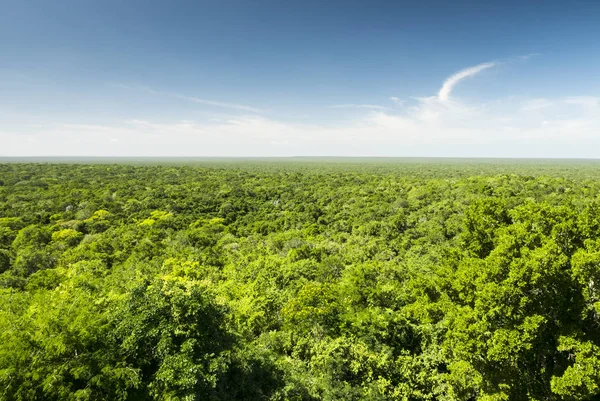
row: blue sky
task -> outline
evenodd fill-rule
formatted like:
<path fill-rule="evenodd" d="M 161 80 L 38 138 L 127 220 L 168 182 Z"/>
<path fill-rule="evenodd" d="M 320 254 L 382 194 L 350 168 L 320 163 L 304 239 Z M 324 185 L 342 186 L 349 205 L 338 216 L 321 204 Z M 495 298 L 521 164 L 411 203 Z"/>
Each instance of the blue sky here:
<path fill-rule="evenodd" d="M 0 155 L 193 156 L 293 156 L 297 155 L 498 157 L 600 157 L 600 2 L 584 1 L 222 1 L 8 1 L 0 0 Z"/>

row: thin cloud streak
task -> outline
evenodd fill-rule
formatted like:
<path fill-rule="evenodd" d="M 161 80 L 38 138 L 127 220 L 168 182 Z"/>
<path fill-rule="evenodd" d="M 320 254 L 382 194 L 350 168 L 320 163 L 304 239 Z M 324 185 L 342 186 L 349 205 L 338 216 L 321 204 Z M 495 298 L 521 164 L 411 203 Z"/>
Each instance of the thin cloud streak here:
<path fill-rule="evenodd" d="M 119 83 L 112 83 L 110 86 L 122 89 L 141 91 L 155 95 L 164 96 L 195 103 L 211 106 L 236 110 L 260 114 L 266 112 L 263 109 L 246 105 L 239 104 L 206 99 L 192 96 L 188 96 L 174 93 L 159 92 L 147 86 L 141 85 L 131 85 Z"/>
<path fill-rule="evenodd" d="M 518 59 L 523 60 L 528 60 L 535 57 L 541 56 L 541 53 L 537 53 L 537 52 L 535 53 L 531 53 L 523 55 L 517 56 Z"/>
<path fill-rule="evenodd" d="M 385 107 L 380 105 L 366 104 L 340 104 L 336 105 L 328 106 L 328 108 L 332 108 L 336 109 L 345 108 L 368 109 L 373 110 L 385 110 L 389 109 Z"/>
<path fill-rule="evenodd" d="M 210 100 L 194 97 L 175 94 L 174 93 L 173 97 L 195 103 L 203 104 L 212 106 L 232 109 L 250 112 L 255 113 L 264 113 L 265 110 L 249 106 L 232 103 Z"/>
<path fill-rule="evenodd" d="M 111 83 L 110 86 L 113 87 L 117 88 L 130 90 L 141 91 L 151 94 L 159 94 L 158 92 L 149 87 L 142 85 L 130 85 L 119 83 Z"/>
<path fill-rule="evenodd" d="M 455 86 L 461 81 L 467 78 L 474 76 L 483 71 L 493 67 L 497 64 L 494 62 L 487 62 L 461 70 L 447 78 L 438 93 L 438 98 L 442 103 L 448 100 L 451 93 Z"/>

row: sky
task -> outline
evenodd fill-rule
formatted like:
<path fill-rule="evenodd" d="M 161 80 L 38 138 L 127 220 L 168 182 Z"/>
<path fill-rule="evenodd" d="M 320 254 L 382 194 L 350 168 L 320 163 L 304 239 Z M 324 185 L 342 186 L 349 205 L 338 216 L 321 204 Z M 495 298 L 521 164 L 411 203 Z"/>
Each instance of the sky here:
<path fill-rule="evenodd" d="M 0 156 L 257 156 L 515 157 L 600 158 L 600 1 L 509 1 L 463 1 L 284 1 L 258 0 L 178 1 L 0 0 Z"/>

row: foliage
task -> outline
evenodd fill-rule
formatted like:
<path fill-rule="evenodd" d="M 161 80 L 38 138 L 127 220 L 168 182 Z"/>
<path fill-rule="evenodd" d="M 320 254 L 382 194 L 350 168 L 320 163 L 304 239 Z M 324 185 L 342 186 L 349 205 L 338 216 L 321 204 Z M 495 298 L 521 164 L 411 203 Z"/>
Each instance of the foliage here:
<path fill-rule="evenodd" d="M 344 160 L 308 161 L 208 161 L 198 164 L 0 164 L 0 212 L 0 399 L 13 400 L 536 400 L 588 400 L 600 398 L 600 176 L 597 164 L 477 162 L 388 161 L 353 163 Z"/>

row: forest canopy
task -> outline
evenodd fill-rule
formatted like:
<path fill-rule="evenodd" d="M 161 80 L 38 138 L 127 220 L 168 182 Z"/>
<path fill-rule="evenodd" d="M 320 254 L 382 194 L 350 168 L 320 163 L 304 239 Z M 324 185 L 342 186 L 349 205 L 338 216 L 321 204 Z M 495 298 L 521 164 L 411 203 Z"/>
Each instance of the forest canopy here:
<path fill-rule="evenodd" d="M 600 164 L 591 162 L 425 161 L 261 160 L 184 163 L 0 163 L 0 400 L 592 400 L 600 394 Z"/>

